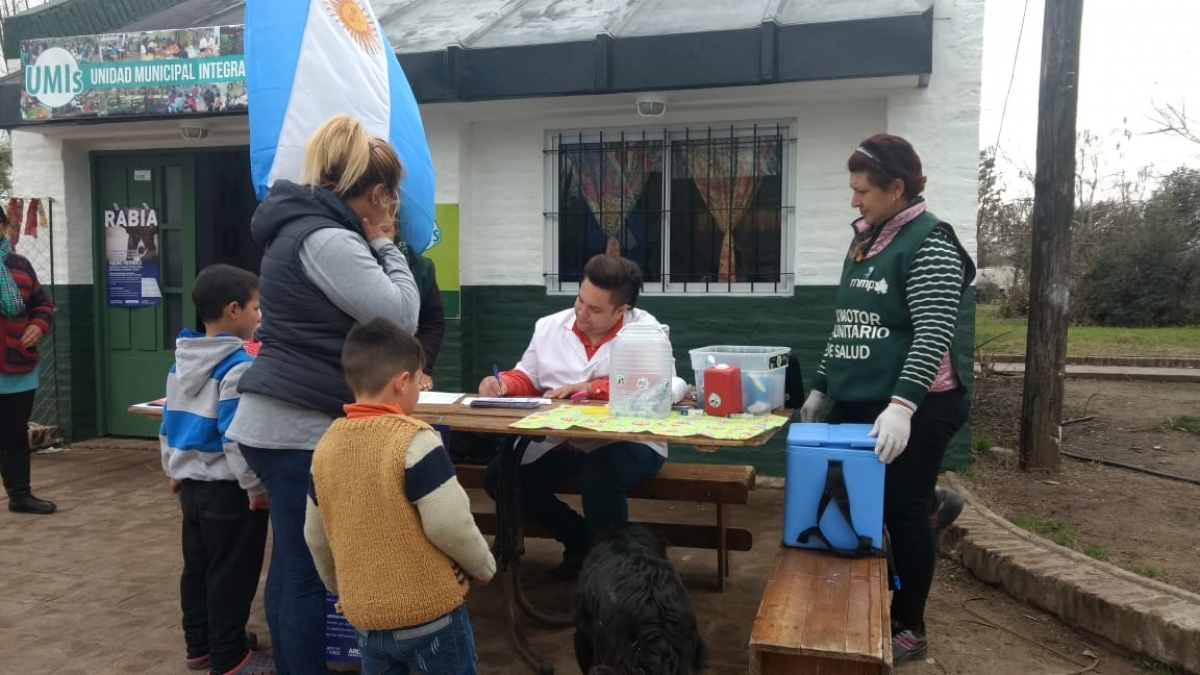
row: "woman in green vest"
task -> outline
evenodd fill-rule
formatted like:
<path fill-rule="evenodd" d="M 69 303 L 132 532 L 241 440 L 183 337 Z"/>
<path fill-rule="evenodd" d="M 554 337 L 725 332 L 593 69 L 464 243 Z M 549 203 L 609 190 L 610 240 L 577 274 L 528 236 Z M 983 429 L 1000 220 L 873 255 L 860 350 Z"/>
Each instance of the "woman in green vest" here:
<path fill-rule="evenodd" d="M 928 644 L 923 616 L 936 562 L 935 533 L 961 510 L 961 499 L 935 490 L 940 464 L 952 437 L 966 423 L 970 405 L 964 376 L 971 367 L 969 346 L 961 343 L 957 329 L 962 296 L 974 277 L 974 264 L 949 225 L 931 214 L 922 195 L 925 183 L 920 159 L 906 139 L 881 133 L 863 141 L 848 158 L 852 202 L 862 216 L 852 223 L 853 237 L 844 265 L 836 302 L 834 326 L 809 396 L 801 410 L 801 421 L 817 421 L 829 398 L 834 402 L 825 421 L 832 423 L 872 423 L 877 455 L 886 465 L 884 516 L 899 582 L 891 606 L 894 662 L 900 662 L 925 655 Z"/>
<path fill-rule="evenodd" d="M 419 385 L 420 391 L 431 391 L 434 386 L 432 375 L 445 334 L 445 321 L 444 304 L 436 279 L 436 269 L 433 261 L 417 253 L 401 240 L 399 221 L 382 227 L 386 237 L 390 236 L 405 255 L 417 286 L 420 296 L 420 308 L 415 336 L 421 344 L 424 352 L 424 367 Z"/>

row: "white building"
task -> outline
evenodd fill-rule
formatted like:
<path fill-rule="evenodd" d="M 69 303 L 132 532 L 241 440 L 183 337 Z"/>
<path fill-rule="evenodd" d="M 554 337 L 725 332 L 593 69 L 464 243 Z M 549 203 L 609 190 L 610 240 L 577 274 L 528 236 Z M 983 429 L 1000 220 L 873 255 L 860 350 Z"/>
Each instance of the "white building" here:
<path fill-rule="evenodd" d="M 440 389 L 469 388 L 484 374 L 519 357 L 537 317 L 570 305 L 581 261 L 612 246 L 641 263 L 649 280 L 642 304 L 670 325 L 682 372 L 689 372 L 685 350 L 709 344 L 777 344 L 791 346 L 811 371 L 824 344 L 852 217 L 845 161 L 862 138 L 885 131 L 911 140 L 924 162 L 930 208 L 953 226 L 968 250 L 974 250 L 983 14 L 983 0 L 373 0 L 373 6 L 396 49 L 420 104 L 437 174 L 438 217 L 444 240 L 431 251 L 453 321 L 435 378 Z M 70 333 L 59 336 L 63 368 L 95 366 L 97 378 L 74 376 L 61 396 L 74 421 L 70 434 L 146 434 L 153 429 L 123 412 L 129 402 L 158 396 L 175 332 L 195 316 L 185 289 L 198 268 L 219 260 L 256 268 L 258 253 L 247 232 L 254 204 L 246 155 L 248 128 L 245 110 L 218 112 L 172 113 L 165 86 L 146 92 L 84 92 L 63 109 L 41 106 L 19 74 L 0 82 L 0 125 L 13 130 L 15 193 L 54 199 L 55 285 Z M 109 307 L 102 218 L 105 207 L 147 203 L 160 214 L 161 305 L 141 308 Z M 176 30 L 241 24 L 242 1 L 190 0 L 105 36 L 77 39 L 71 49 L 140 61 L 147 30 L 158 51 L 198 45 L 204 32 Z M 719 154 L 731 137 L 743 160 L 731 181 Z M 606 159 L 615 167 L 610 181 L 595 180 L 593 169 Z M 779 466 L 778 452 L 749 458 L 761 467 Z M 736 256 L 722 265 L 720 251 L 732 243 Z M 237 82 L 220 84 L 236 103 Z M 236 28 L 219 32 L 241 43 Z"/>

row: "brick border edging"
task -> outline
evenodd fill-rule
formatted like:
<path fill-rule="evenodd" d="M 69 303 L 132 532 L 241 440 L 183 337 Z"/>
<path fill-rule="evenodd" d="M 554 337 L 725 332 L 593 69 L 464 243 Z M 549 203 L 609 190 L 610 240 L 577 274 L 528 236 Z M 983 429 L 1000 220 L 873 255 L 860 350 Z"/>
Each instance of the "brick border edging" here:
<path fill-rule="evenodd" d="M 1071 365 L 1154 368 L 1179 368 L 1200 369 L 1200 358 L 1188 357 L 1146 357 L 1124 356 L 1067 356 L 1066 365 Z M 984 352 L 984 357 L 996 363 L 1025 363 L 1025 354 L 995 353 Z"/>
<path fill-rule="evenodd" d="M 983 505 L 954 473 L 946 473 L 945 478 L 967 503 L 967 509 L 945 533 L 942 550 L 984 582 L 1002 587 L 1012 597 L 1044 609 L 1069 624 L 1099 635 L 1120 645 L 1200 674 L 1200 595 L 1131 573 L 1111 564 L 1098 561 L 1022 530 Z"/>

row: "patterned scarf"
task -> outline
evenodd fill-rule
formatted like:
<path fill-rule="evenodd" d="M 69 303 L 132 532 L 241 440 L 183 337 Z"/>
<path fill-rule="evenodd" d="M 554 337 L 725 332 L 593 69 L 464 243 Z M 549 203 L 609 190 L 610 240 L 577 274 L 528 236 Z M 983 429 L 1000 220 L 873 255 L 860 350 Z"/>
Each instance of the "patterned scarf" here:
<path fill-rule="evenodd" d="M 25 309 L 24 301 L 10 270 L 5 263 L 12 252 L 12 245 L 6 237 L 0 240 L 0 311 L 9 319 L 13 319 L 23 314 Z"/>

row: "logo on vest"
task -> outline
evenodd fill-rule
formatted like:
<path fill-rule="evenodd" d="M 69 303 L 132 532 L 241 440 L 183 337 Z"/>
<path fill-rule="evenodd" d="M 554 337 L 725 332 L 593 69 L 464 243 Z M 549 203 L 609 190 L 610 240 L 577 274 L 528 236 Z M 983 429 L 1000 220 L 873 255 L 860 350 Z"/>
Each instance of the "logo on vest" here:
<path fill-rule="evenodd" d="M 886 279 L 875 280 L 863 278 L 855 278 L 850 280 L 849 287 L 874 292 L 880 295 L 886 295 L 889 289 L 889 285 Z"/>

